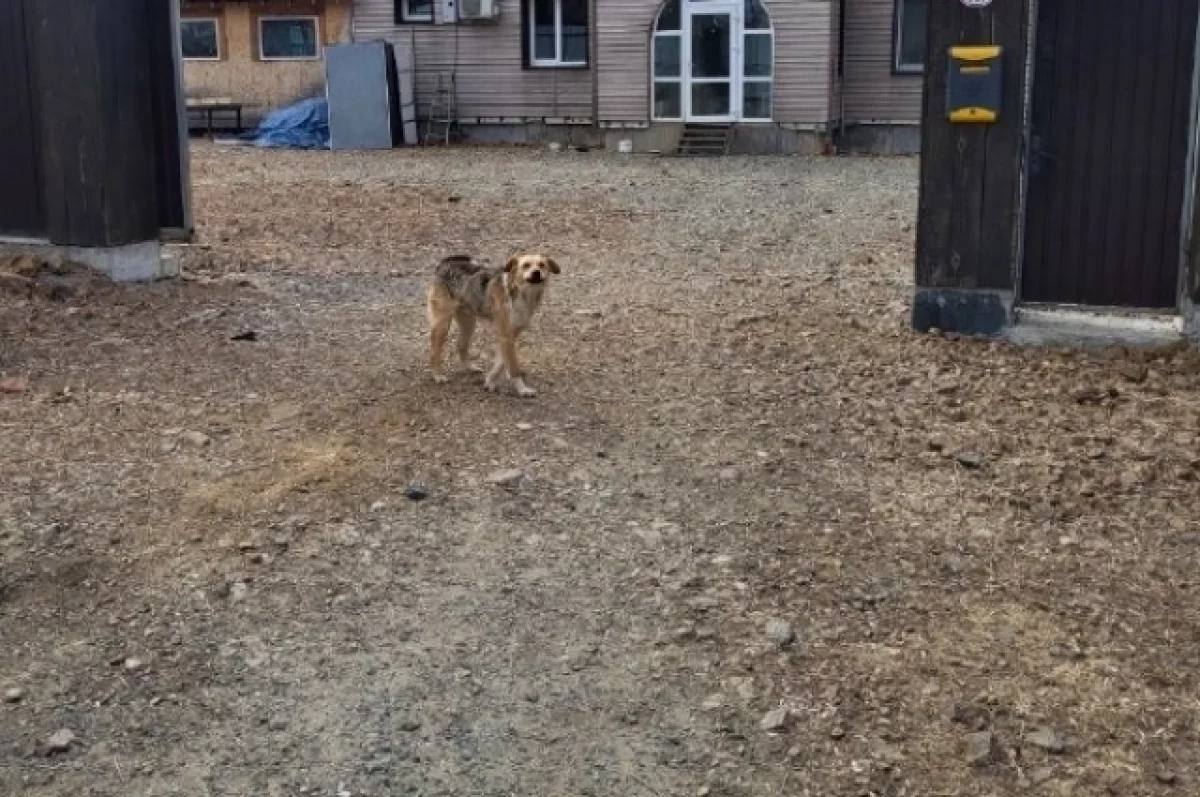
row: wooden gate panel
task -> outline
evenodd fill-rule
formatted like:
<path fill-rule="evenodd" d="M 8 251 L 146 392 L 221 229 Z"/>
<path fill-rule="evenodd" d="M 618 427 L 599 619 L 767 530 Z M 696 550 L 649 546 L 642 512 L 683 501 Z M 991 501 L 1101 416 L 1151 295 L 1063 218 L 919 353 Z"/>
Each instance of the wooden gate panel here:
<path fill-rule="evenodd" d="M 1199 0 L 1165 0 L 1150 7 L 1121 0 L 1061 0 L 1039 4 L 1031 125 L 1030 170 L 1021 294 L 1024 300 L 1132 307 L 1172 307 L 1177 304 L 1182 213 Z"/>

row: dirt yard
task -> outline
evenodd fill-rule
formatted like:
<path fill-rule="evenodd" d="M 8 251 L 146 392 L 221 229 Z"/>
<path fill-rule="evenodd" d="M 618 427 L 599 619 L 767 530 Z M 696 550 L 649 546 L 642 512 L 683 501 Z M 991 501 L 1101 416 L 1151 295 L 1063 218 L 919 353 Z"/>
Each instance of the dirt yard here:
<path fill-rule="evenodd" d="M 0 791 L 0 795 L 537 796 L 1183 795 L 1200 793 L 1200 361 L 1193 351 L 1070 353 L 916 335 L 907 326 L 917 167 L 912 159 L 661 159 L 503 149 L 352 154 L 264 152 L 197 144 L 193 159 L 198 242 L 178 252 L 188 280 L 124 288 L 54 273 L 0 280 Z M 501 261 L 514 249 L 547 249 L 564 267 L 523 350 L 536 400 L 487 394 L 473 373 L 436 386 L 427 378 L 423 286 L 437 257 L 466 250 Z M 505 485 L 489 481 L 505 468 L 521 472 Z"/>

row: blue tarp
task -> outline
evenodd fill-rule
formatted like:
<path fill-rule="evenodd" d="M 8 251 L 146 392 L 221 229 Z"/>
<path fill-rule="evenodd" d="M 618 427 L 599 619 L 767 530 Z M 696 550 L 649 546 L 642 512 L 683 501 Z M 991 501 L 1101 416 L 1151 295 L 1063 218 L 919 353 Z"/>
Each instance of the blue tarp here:
<path fill-rule="evenodd" d="M 328 108 L 327 100 L 322 97 L 304 100 L 273 112 L 266 117 L 252 133 L 244 137 L 256 146 L 271 148 L 328 149 L 330 140 Z"/>

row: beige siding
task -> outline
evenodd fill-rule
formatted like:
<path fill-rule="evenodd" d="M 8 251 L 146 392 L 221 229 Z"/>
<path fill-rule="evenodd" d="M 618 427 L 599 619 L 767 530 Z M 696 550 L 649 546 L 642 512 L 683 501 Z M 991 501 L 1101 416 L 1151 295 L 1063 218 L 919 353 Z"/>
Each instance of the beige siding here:
<path fill-rule="evenodd" d="M 775 122 L 804 125 L 823 125 L 830 121 L 834 58 L 833 29 L 836 17 L 835 0 L 769 0 L 765 4 L 771 16 L 775 34 L 775 85 L 774 90 Z"/>
<path fill-rule="evenodd" d="M 354 37 L 360 41 L 383 38 L 401 47 L 412 47 L 415 56 L 418 116 L 426 117 L 438 74 L 456 73 L 458 116 L 467 120 L 485 117 L 529 118 L 592 117 L 591 69 L 524 69 L 522 61 L 519 0 L 502 0 L 499 20 L 484 23 L 395 25 L 393 0 L 355 0 Z"/>
<path fill-rule="evenodd" d="M 831 90 L 833 75 L 835 0 L 768 0 L 765 4 L 771 16 L 775 37 L 774 120 L 782 123 L 802 125 L 823 125 L 831 119 Z M 649 119 L 650 64 L 649 44 L 652 27 L 660 5 L 657 0 L 597 0 L 596 49 L 598 117 L 601 121 L 644 122 Z"/>
<path fill-rule="evenodd" d="M 923 80 L 919 75 L 898 75 L 893 73 L 893 44 L 894 0 L 846 0 L 846 9 L 842 100 L 843 118 L 848 122 L 920 122 Z"/>

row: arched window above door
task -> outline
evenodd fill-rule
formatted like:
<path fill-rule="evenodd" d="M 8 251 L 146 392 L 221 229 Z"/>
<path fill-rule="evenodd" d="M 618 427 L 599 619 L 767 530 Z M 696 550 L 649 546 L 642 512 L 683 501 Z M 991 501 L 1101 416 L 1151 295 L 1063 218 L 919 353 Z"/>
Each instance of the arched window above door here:
<path fill-rule="evenodd" d="M 652 115 L 655 120 L 728 122 L 737 121 L 769 121 L 772 116 L 774 41 L 769 14 L 761 0 L 668 0 L 660 7 L 652 34 Z"/>

